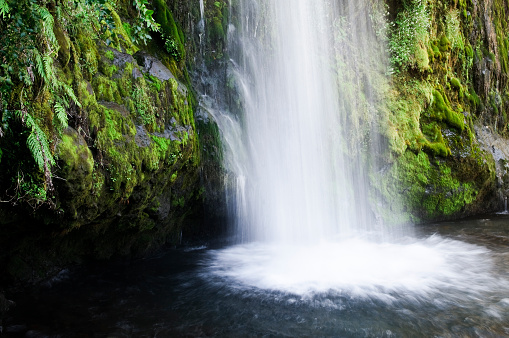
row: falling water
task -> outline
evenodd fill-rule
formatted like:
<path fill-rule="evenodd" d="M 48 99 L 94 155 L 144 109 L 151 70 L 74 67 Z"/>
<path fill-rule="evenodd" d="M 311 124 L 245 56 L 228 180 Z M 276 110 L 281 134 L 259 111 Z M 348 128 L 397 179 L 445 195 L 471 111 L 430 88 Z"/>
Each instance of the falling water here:
<path fill-rule="evenodd" d="M 384 150 L 376 138 L 378 125 L 377 100 L 383 99 L 383 89 L 388 83 L 384 50 L 384 6 L 377 7 L 377 1 L 287 0 L 239 0 L 236 10 L 239 14 L 238 26 L 229 30 L 230 74 L 235 80 L 234 88 L 241 98 L 241 111 L 228 117 L 230 113 L 214 112 L 226 144 L 225 167 L 237 176 L 232 182 L 233 223 L 239 244 L 225 249 L 211 252 L 203 275 L 208 279 L 212 276 L 238 288 L 272 290 L 299 295 L 307 299 L 324 294 L 335 302 L 346 294 L 350 297 L 373 298 L 388 302 L 406 298 L 420 302 L 445 297 L 458 306 L 471 307 L 479 297 L 487 297 L 491 289 L 509 289 L 508 282 L 491 276 L 491 251 L 478 246 L 436 236 L 418 237 L 411 226 L 392 230 L 378 221 L 369 204 L 377 199 L 369 194 L 368 172 L 376 167 L 376 159 Z"/>
<path fill-rule="evenodd" d="M 338 89 L 339 73 L 335 30 L 340 14 L 354 14 L 359 23 L 355 28 L 364 39 L 373 33 L 364 26 L 368 14 L 363 6 L 355 2 L 340 7 L 328 1 L 287 0 L 283 1 L 240 1 L 241 25 L 237 38 L 242 52 L 239 58 L 238 79 L 244 89 L 245 137 L 246 148 L 249 154 L 246 193 L 248 212 L 237 216 L 243 218 L 238 222 L 243 228 L 238 230 L 245 235 L 243 240 L 266 240 L 282 242 L 315 242 L 325 238 L 349 236 L 360 228 L 365 229 L 368 210 L 365 200 L 366 193 L 362 175 L 363 170 L 357 160 L 353 161 L 349 152 L 355 127 L 349 120 L 354 120 L 354 108 L 343 105 L 345 98 Z M 355 54 L 347 57 L 350 64 Z"/>
<path fill-rule="evenodd" d="M 204 0 L 200 0 L 199 2 L 200 12 L 200 19 L 198 23 L 198 34 L 199 38 L 200 54 L 201 56 L 203 53 L 203 49 L 202 47 L 203 43 L 203 39 L 205 32 L 205 25 L 204 6 Z"/>

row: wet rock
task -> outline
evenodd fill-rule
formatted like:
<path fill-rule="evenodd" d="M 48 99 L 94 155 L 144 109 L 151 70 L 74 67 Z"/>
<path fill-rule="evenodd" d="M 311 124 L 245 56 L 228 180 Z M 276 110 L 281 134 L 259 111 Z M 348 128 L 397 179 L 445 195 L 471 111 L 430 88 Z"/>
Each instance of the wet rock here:
<path fill-rule="evenodd" d="M 16 305 L 14 301 L 8 300 L 1 292 L 0 295 L 0 315 L 4 314 L 5 313 L 10 309 Z"/>

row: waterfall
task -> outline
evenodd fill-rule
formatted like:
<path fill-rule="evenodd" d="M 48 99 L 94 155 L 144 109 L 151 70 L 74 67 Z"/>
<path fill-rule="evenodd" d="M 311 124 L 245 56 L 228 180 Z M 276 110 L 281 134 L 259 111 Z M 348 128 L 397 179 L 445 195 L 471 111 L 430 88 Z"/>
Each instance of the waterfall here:
<path fill-rule="evenodd" d="M 367 89 L 357 90 L 362 87 L 369 87 L 369 83 L 358 84 L 366 79 L 360 66 L 380 57 L 374 57 L 377 42 L 370 20 L 369 6 L 366 1 L 351 1 L 340 4 L 324 0 L 289 0 L 267 1 L 240 0 L 239 4 L 240 26 L 230 38 L 236 78 L 243 101 L 243 120 L 245 156 L 246 163 L 238 167 L 246 168 L 243 194 L 248 211 L 237 214 L 238 233 L 242 233 L 244 241 L 310 242 L 335 237 L 347 237 L 359 231 L 369 229 L 374 223 L 369 210 L 364 166 L 361 159 L 361 145 L 365 133 L 370 128 L 367 108 L 369 104 Z M 364 106 L 360 108 L 357 96 L 362 97 Z M 352 84 L 350 88 L 343 88 L 349 80 Z M 354 52 L 362 49 L 363 54 Z"/>
<path fill-rule="evenodd" d="M 204 5 L 204 0 L 199 0 L 200 14 L 200 19 L 198 23 L 198 34 L 199 38 L 200 54 L 201 56 L 203 53 L 203 39 L 205 32 L 205 24 Z"/>
<path fill-rule="evenodd" d="M 225 285 L 249 294 L 250 290 L 265 290 L 279 301 L 280 291 L 310 300 L 314 306 L 322 300 L 342 307 L 344 299 L 362 298 L 393 302 L 395 295 L 414 300 L 426 294 L 437 300 L 436 291 L 448 295 L 453 288 L 463 295 L 473 287 L 472 299 L 482 298 L 474 292 L 484 292 L 486 284 L 496 285 L 487 269 L 491 263 L 489 253 L 481 248 L 436 235 L 425 238 L 415 233 L 413 226 L 387 227 L 380 222 L 376 213 L 381 207 L 369 190 L 370 180 L 384 172 L 383 158 L 387 153 L 377 136 L 384 122 L 383 99 L 390 89 L 384 44 L 385 8 L 382 1 L 368 0 L 239 0 L 234 2 L 235 26 L 229 28 L 229 68 L 227 72 L 229 95 L 235 98 L 229 109 L 208 109 L 222 132 L 224 148 L 224 165 L 229 174 L 227 193 L 228 207 L 237 244 L 209 252 L 209 259 L 205 261 L 203 275 L 206 280 L 224 281 Z"/>

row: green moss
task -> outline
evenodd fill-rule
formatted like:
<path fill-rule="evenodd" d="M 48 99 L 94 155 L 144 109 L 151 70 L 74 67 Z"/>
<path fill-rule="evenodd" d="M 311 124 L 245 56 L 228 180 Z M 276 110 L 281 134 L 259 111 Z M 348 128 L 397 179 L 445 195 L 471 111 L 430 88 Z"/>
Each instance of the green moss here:
<path fill-rule="evenodd" d="M 215 40 L 223 40 L 225 36 L 225 35 L 222 23 L 222 19 L 218 17 L 214 17 L 212 20 L 211 25 L 211 30 L 210 35 L 211 33 L 211 38 Z"/>
<path fill-rule="evenodd" d="M 82 72 L 86 75 L 89 80 L 95 75 L 98 70 L 98 63 L 99 55 L 97 45 L 93 39 L 93 37 L 85 33 L 80 32 L 77 36 L 77 41 L 78 55 L 81 57 L 78 61 Z"/>
<path fill-rule="evenodd" d="M 434 58 L 440 59 L 442 58 L 442 54 L 439 47 L 437 46 L 436 41 L 435 43 L 431 45 L 431 47 L 433 51 Z"/>
<path fill-rule="evenodd" d="M 481 101 L 479 97 L 476 93 L 474 89 L 471 86 L 468 91 L 468 95 L 467 98 L 472 106 L 474 106 L 474 108 L 478 107 L 481 105 Z"/>
<path fill-rule="evenodd" d="M 58 54 L 58 58 L 63 68 L 65 68 L 68 64 L 70 60 L 70 40 L 67 34 L 64 32 L 59 23 L 58 23 L 53 26 L 53 31 L 56 38 L 58 42 L 59 46 Z"/>
<path fill-rule="evenodd" d="M 76 170 L 79 167 L 86 172 L 92 172 L 94 165 L 94 161 L 93 156 L 90 150 L 86 145 L 80 145 L 77 139 L 76 135 L 64 134 L 61 141 L 58 145 L 58 157 L 64 161 L 66 167 L 72 170 Z"/>
<path fill-rule="evenodd" d="M 117 72 L 117 67 L 115 65 L 111 65 L 111 66 L 105 68 L 104 71 L 104 75 L 105 75 L 110 78 L 111 78 L 113 74 Z"/>
<path fill-rule="evenodd" d="M 157 78 L 157 77 L 150 75 L 145 75 L 145 79 L 149 81 L 149 85 L 157 91 L 155 92 L 160 92 L 162 87 L 162 81 Z"/>
<path fill-rule="evenodd" d="M 460 89 L 461 91 L 462 87 L 460 80 L 457 78 L 453 77 L 450 81 L 451 86 L 455 89 L 459 91 Z"/>
<path fill-rule="evenodd" d="M 122 99 L 119 92 L 118 86 L 116 82 L 111 80 L 106 77 L 101 75 L 96 75 L 93 79 L 92 83 L 97 100 L 115 102 L 122 105 Z"/>
<path fill-rule="evenodd" d="M 444 143 L 440 142 L 433 142 L 429 143 L 425 143 L 423 146 L 424 150 L 429 153 L 435 156 L 437 156 L 446 157 L 451 155 L 451 151 Z"/>
<path fill-rule="evenodd" d="M 438 46 L 440 52 L 445 53 L 443 52 L 448 52 L 451 48 L 451 43 L 449 39 L 448 39 L 446 35 L 443 35 L 440 39 Z"/>
<path fill-rule="evenodd" d="M 104 54 L 105 57 L 111 61 L 115 60 L 114 59 L 114 54 L 112 50 L 107 50 Z"/>
<path fill-rule="evenodd" d="M 474 52 L 471 45 L 469 44 L 468 43 L 465 47 L 465 53 L 469 58 L 473 58 L 474 54 Z"/>
<path fill-rule="evenodd" d="M 404 155 L 400 157 L 388 171 L 382 174 L 378 174 L 371 177 L 372 183 L 377 187 L 378 192 L 389 205 L 378 203 L 378 212 L 387 220 L 398 223 L 410 221 L 417 222 L 428 219 L 453 215 L 475 201 L 478 191 L 473 182 L 462 182 L 455 178 L 451 168 L 444 163 L 431 163 L 426 153 L 422 152 L 416 154 L 407 151 Z M 401 196 L 402 204 L 395 203 L 393 196 Z"/>
<path fill-rule="evenodd" d="M 119 92 L 121 97 L 125 98 L 129 98 L 132 92 L 133 82 L 132 83 L 133 77 L 133 71 L 135 67 L 136 66 L 132 63 L 125 63 L 123 67 L 124 67 L 123 72 L 122 72 L 120 77 L 115 79 L 116 82 L 118 86 Z"/>
<path fill-rule="evenodd" d="M 458 212 L 467 205 L 473 202 L 477 194 L 477 191 L 471 182 L 462 183 L 453 176 L 451 168 L 440 162 L 431 173 L 431 177 L 434 183 L 431 187 L 429 196 L 427 196 L 423 201 L 423 205 L 426 211 L 426 217 L 447 216 Z"/>
<path fill-rule="evenodd" d="M 435 90 L 433 92 L 433 103 L 429 110 L 431 117 L 440 121 L 444 121 L 451 126 L 456 128 L 462 131 L 464 128 L 464 117 L 462 114 L 454 112 L 448 105 L 439 91 Z"/>
<path fill-rule="evenodd" d="M 106 1 L 106 5 L 109 11 L 114 23 L 114 28 L 111 33 L 108 29 L 102 37 L 103 41 L 113 41 L 110 45 L 116 49 L 120 52 L 125 52 L 132 55 L 140 49 L 134 45 L 131 40 L 130 35 L 126 31 L 124 26 L 118 14 L 113 6 Z"/>
<path fill-rule="evenodd" d="M 136 114 L 140 117 L 141 121 L 150 131 L 154 131 L 156 127 L 156 122 L 154 106 L 149 95 L 148 95 L 143 83 L 139 86 L 134 87 L 131 95 L 134 102 L 135 110 Z"/>
<path fill-rule="evenodd" d="M 424 72 L 430 69 L 429 64 L 429 56 L 427 50 L 425 49 L 421 46 L 420 46 L 416 49 L 415 53 L 414 58 L 415 56 L 415 62 L 416 66 L 419 71 Z"/>
<path fill-rule="evenodd" d="M 185 59 L 186 52 L 184 46 L 184 42 L 181 38 L 183 38 L 183 34 L 181 35 L 174 20 L 171 12 L 166 5 L 165 1 L 161 0 L 155 0 L 153 4 L 154 4 L 155 14 L 155 20 L 161 27 L 162 35 L 172 40 L 176 43 L 179 55 L 183 59 Z"/>
<path fill-rule="evenodd" d="M 454 90 L 458 91 L 459 98 L 463 98 L 464 93 L 463 88 L 463 87 L 460 80 L 458 78 L 454 77 L 452 79 L 451 77 L 450 84 L 451 86 Z"/>

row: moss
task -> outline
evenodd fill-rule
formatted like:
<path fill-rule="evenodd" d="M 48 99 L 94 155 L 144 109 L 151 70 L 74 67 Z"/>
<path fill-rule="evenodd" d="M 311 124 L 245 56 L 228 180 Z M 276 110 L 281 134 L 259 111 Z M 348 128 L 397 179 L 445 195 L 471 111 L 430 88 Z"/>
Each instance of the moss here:
<path fill-rule="evenodd" d="M 458 92 L 458 94 L 459 98 L 463 98 L 464 94 L 463 87 L 460 80 L 458 78 L 454 77 L 452 79 L 451 77 L 450 83 L 451 87 Z"/>
<path fill-rule="evenodd" d="M 475 108 L 480 106 L 481 105 L 481 101 L 479 97 L 476 93 L 474 89 L 471 86 L 468 91 L 469 96 L 468 94 L 467 98 L 471 104 Z"/>
<path fill-rule="evenodd" d="M 460 211 L 475 201 L 478 191 L 473 182 L 462 182 L 455 178 L 451 168 L 444 163 L 436 162 L 432 163 L 423 151 L 416 154 L 407 151 L 391 167 L 388 171 L 371 177 L 372 183 L 377 187 L 378 192 L 389 205 L 383 203 L 378 205 L 377 211 L 386 219 L 399 223 L 409 221 L 418 222 L 439 217 L 447 217 Z M 394 203 L 393 195 L 402 197 L 403 204 Z"/>
<path fill-rule="evenodd" d="M 474 54 L 474 52 L 471 45 L 469 44 L 467 44 L 464 49 L 465 53 L 469 58 L 473 58 Z"/>
<path fill-rule="evenodd" d="M 102 37 L 103 41 L 113 41 L 109 44 L 120 52 L 125 52 L 131 55 L 137 52 L 140 49 L 134 45 L 131 40 L 130 35 L 126 31 L 122 22 L 118 14 L 113 6 L 106 1 L 106 5 L 109 11 L 114 23 L 114 28 L 111 33 L 108 29 Z"/>
<path fill-rule="evenodd" d="M 155 11 L 155 21 L 160 25 L 163 36 L 173 40 L 176 43 L 179 55 L 183 59 L 185 59 L 186 52 L 184 46 L 184 41 L 180 38 L 184 35 L 179 34 L 179 30 L 175 22 L 172 14 L 163 0 L 155 0 L 153 4 Z"/>
<path fill-rule="evenodd" d="M 415 53 L 414 58 L 415 56 L 415 62 L 416 66 L 419 71 L 424 72 L 430 69 L 429 64 L 429 56 L 427 50 L 425 49 L 421 46 L 420 46 L 416 49 Z"/>
<path fill-rule="evenodd" d="M 67 133 L 63 135 L 63 136 L 58 146 L 58 155 L 59 159 L 63 160 L 65 166 L 70 170 L 77 170 L 80 166 L 80 169 L 86 172 L 91 173 L 93 170 L 94 165 L 94 161 L 93 156 L 90 150 L 86 145 L 80 145 L 77 139 L 76 135 Z"/>
<path fill-rule="evenodd" d="M 93 79 L 92 83 L 97 100 L 115 102 L 122 105 L 122 100 L 119 91 L 118 86 L 116 82 L 111 80 L 106 77 L 101 75 L 96 75 Z"/>
<path fill-rule="evenodd" d="M 78 61 L 81 69 L 89 80 L 95 75 L 98 70 L 98 63 L 99 55 L 97 45 L 93 39 L 93 37 L 85 33 L 80 32 L 77 36 L 77 42 L 78 54 L 80 57 Z"/>
<path fill-rule="evenodd" d="M 439 47 L 437 46 L 436 41 L 435 43 L 431 45 L 431 47 L 433 51 L 434 58 L 440 59 L 442 58 L 442 54 Z"/>
<path fill-rule="evenodd" d="M 114 59 L 114 54 L 112 50 L 107 50 L 104 54 L 105 57 L 111 61 L 115 60 Z"/>
<path fill-rule="evenodd" d="M 114 65 L 113 65 L 106 67 L 103 71 L 105 76 L 110 78 L 114 75 L 113 74 L 117 72 L 117 67 Z"/>
<path fill-rule="evenodd" d="M 452 215 L 474 201 L 478 192 L 473 184 L 469 182 L 462 183 L 453 176 L 451 168 L 445 164 L 439 163 L 430 174 L 434 183 L 431 187 L 429 195 L 424 199 L 423 204 L 426 211 L 426 217 L 447 216 Z"/>
<path fill-rule="evenodd" d="M 461 91 L 462 87 L 460 80 L 457 78 L 453 77 L 450 81 L 451 86 L 455 89 L 459 91 L 460 89 Z"/>
<path fill-rule="evenodd" d="M 440 52 L 444 53 L 449 51 L 451 48 L 451 43 L 449 39 L 448 39 L 446 35 L 443 35 L 440 39 L 438 46 Z"/>
<path fill-rule="evenodd" d="M 429 153 L 435 156 L 437 156 L 446 157 L 451 155 L 451 150 L 442 142 L 428 142 L 423 145 L 424 150 Z"/>
<path fill-rule="evenodd" d="M 451 126 L 456 128 L 462 131 L 464 128 L 464 118 L 462 114 L 454 112 L 448 105 L 439 91 L 435 90 L 433 92 L 433 103 L 429 110 L 432 118 L 436 119 L 440 121 L 444 121 Z"/>
<path fill-rule="evenodd" d="M 58 23 L 53 26 L 53 31 L 59 45 L 58 58 L 63 68 L 67 66 L 70 60 L 70 40 L 67 34 L 63 30 L 60 24 Z"/>

